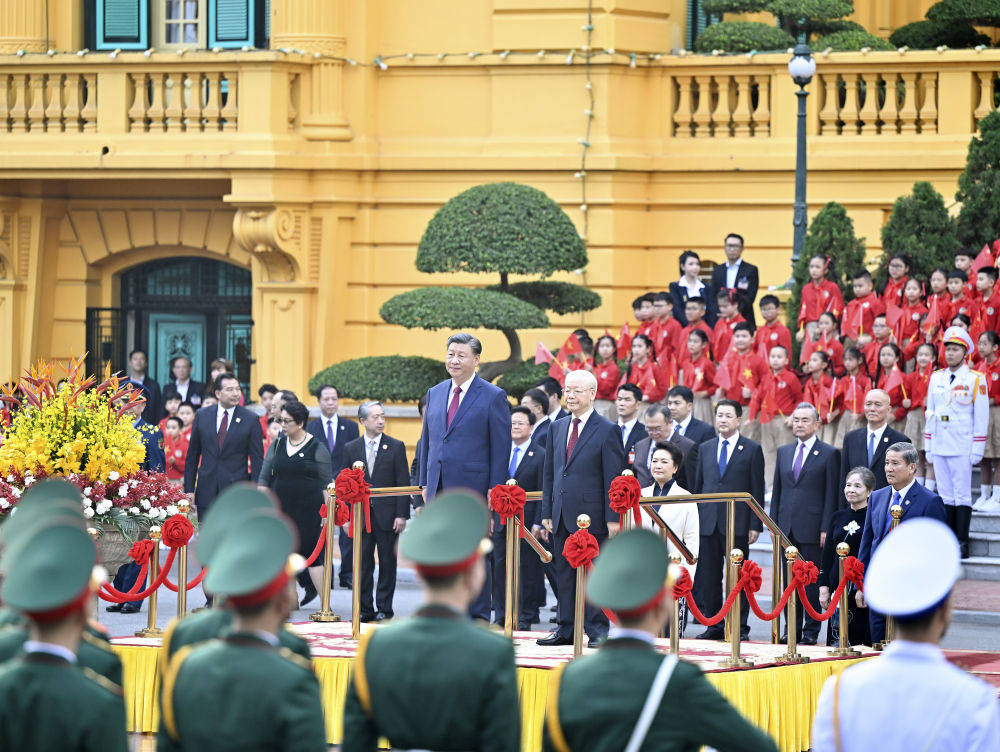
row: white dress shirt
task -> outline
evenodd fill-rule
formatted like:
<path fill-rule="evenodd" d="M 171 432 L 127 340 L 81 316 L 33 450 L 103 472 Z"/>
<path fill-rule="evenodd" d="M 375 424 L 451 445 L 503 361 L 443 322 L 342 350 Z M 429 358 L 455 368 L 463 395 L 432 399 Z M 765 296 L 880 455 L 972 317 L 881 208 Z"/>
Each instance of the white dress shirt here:
<path fill-rule="evenodd" d="M 727 260 L 726 267 L 726 288 L 736 288 L 736 280 L 741 262 L 741 258 L 731 264 Z"/>
<path fill-rule="evenodd" d="M 559 417 L 559 413 L 562 408 L 558 406 L 554 411 L 547 415 L 548 419 L 554 423 Z"/>
<path fill-rule="evenodd" d="M 618 429 L 621 435 L 623 447 L 627 444 L 627 440 L 635 425 L 638 422 L 637 417 L 623 423 L 619 419 L 618 424 Z"/>
<path fill-rule="evenodd" d="M 323 436 L 322 439 L 326 444 L 327 431 L 332 429 L 332 434 L 334 438 L 334 441 L 336 441 L 338 426 L 338 415 L 336 414 L 328 418 L 322 415 Z"/>
<path fill-rule="evenodd" d="M 227 431 L 233 426 L 233 413 L 235 408 L 224 409 L 220 403 L 217 410 L 216 429 L 217 434 L 221 427 L 223 416 L 223 414 L 228 414 L 227 427 Z"/>
<path fill-rule="evenodd" d="M 877 454 L 879 444 L 888 425 L 886 422 L 881 428 L 873 430 L 866 425 L 865 446 L 867 450 L 872 433 L 875 437 L 872 446 Z"/>
<path fill-rule="evenodd" d="M 529 438 L 519 444 L 512 444 L 510 455 L 509 454 L 508 466 L 514 457 L 514 449 L 518 450 L 516 463 L 514 467 L 515 472 L 519 467 L 526 453 L 527 449 L 531 442 L 530 435 Z"/>
<path fill-rule="evenodd" d="M 463 401 L 471 384 L 475 377 L 475 372 L 472 377 L 460 384 L 456 383 L 453 378 L 450 390 L 450 394 L 448 400 L 449 407 L 454 394 L 455 387 L 459 387 L 460 391 L 459 396 L 459 405 Z"/>
<path fill-rule="evenodd" d="M 688 283 L 685 276 L 682 275 L 678 283 L 679 286 L 687 290 L 687 298 L 696 297 L 703 297 L 703 292 L 707 286 L 700 279 L 696 279 L 692 285 Z"/>
<path fill-rule="evenodd" d="M 905 500 L 907 495 L 914 485 L 916 481 L 915 477 L 909 484 L 899 491 L 899 503 L 901 503 Z M 890 508 L 893 503 L 893 497 L 897 490 L 890 485 L 889 500 Z"/>
<path fill-rule="evenodd" d="M 589 418 L 594 414 L 594 410 L 592 406 L 590 409 L 579 418 L 580 422 L 578 425 L 578 436 L 581 435 Z M 572 422 L 576 417 L 571 414 L 570 417 L 569 429 L 567 436 L 571 435 L 573 428 Z"/>
<path fill-rule="evenodd" d="M 799 451 L 799 444 L 804 445 L 803 454 L 803 465 L 817 440 L 817 436 L 815 434 L 804 442 L 800 441 L 797 441 L 793 453 L 792 462 L 794 468 L 795 458 Z"/>
<path fill-rule="evenodd" d="M 734 451 L 741 438 L 738 431 L 728 438 L 722 436 L 721 433 L 718 437 L 718 441 L 716 461 L 717 465 L 719 460 L 723 446 L 723 441 L 727 441 L 728 443 L 726 450 L 727 465 L 732 459 Z"/>
<path fill-rule="evenodd" d="M 177 392 L 180 397 L 182 402 L 188 400 L 188 392 L 190 388 L 190 378 L 185 383 L 181 384 L 182 383 L 176 381 L 174 382 L 175 388 Z"/>
<path fill-rule="evenodd" d="M 22 647 L 24 653 L 43 653 L 61 658 L 72 664 L 77 663 L 77 657 L 75 653 L 69 649 L 63 646 L 46 642 L 31 640 L 26 640 Z"/>
<path fill-rule="evenodd" d="M 671 436 L 673 435 L 673 432 L 679 430 L 682 436 L 686 436 L 686 431 L 693 417 L 693 411 L 681 422 L 674 421 L 672 425 Z"/>

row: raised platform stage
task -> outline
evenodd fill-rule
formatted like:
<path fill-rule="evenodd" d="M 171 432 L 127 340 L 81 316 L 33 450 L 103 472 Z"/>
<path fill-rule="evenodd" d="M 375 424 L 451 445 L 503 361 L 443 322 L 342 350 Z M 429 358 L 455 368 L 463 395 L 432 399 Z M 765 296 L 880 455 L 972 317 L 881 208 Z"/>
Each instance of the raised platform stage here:
<path fill-rule="evenodd" d="M 788 666 L 776 662 L 786 647 L 762 643 L 742 643 L 742 656 L 755 664 L 751 669 L 734 670 L 722 668 L 721 662 L 729 656 L 729 644 L 682 639 L 680 649 L 682 658 L 698 664 L 708 675 L 710 680 L 743 714 L 775 738 L 783 752 L 801 752 L 810 748 L 810 727 L 818 695 L 826 678 L 875 653 L 852 659 L 830 658 L 827 647 L 799 647 L 800 653 L 810 658 L 810 663 Z M 342 733 L 342 706 L 356 645 L 350 636 L 350 623 L 319 624 L 307 622 L 292 624 L 292 628 L 309 640 L 320 683 L 326 719 L 328 742 L 338 743 Z M 541 632 L 515 632 L 523 731 L 522 749 L 527 752 L 539 751 L 551 668 L 572 658 L 572 647 L 543 648 L 534 644 Z M 146 638 L 117 638 L 112 641 L 123 662 L 129 731 L 154 732 L 158 726 L 159 640 Z M 668 641 L 661 640 L 658 647 L 666 654 Z"/>

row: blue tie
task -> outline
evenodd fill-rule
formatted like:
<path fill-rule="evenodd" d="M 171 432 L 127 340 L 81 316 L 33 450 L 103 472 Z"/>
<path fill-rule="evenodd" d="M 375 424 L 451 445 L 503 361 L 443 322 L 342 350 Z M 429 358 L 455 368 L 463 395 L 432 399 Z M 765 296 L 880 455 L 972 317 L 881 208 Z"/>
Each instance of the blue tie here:
<path fill-rule="evenodd" d="M 868 448 L 868 465 L 870 466 L 874 458 L 875 449 L 874 451 L 875 434 L 872 432 L 869 433 Z"/>
<path fill-rule="evenodd" d="M 513 452 L 512 457 L 510 461 L 508 474 L 508 478 L 513 478 L 516 472 L 518 464 L 518 455 L 520 448 L 515 445 Z"/>
<path fill-rule="evenodd" d="M 890 512 L 892 506 L 900 504 L 900 495 L 898 491 L 894 491 L 890 505 L 887 511 L 883 536 L 887 535 L 891 528 L 892 520 L 892 516 Z"/>
<path fill-rule="evenodd" d="M 723 439 L 718 460 L 718 467 L 720 479 L 724 475 L 727 465 L 728 440 Z"/>
<path fill-rule="evenodd" d="M 626 425 L 622 424 L 624 425 L 621 425 L 622 441 L 624 447 L 625 444 L 627 439 L 626 430 Z"/>

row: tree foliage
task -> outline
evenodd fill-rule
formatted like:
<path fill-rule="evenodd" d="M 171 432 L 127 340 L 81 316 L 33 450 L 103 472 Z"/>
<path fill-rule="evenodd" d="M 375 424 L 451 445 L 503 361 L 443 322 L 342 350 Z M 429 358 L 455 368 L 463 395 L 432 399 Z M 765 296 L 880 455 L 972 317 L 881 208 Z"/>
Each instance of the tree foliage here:
<path fill-rule="evenodd" d="M 829 48 L 835 51 L 856 51 L 867 48 L 873 50 L 890 50 L 895 49 L 889 42 L 866 31 L 853 29 L 833 32 L 818 39 L 815 44 L 817 50 L 824 50 Z"/>
<path fill-rule="evenodd" d="M 511 295 L 491 290 L 462 288 L 431 287 L 417 289 L 395 296 L 382 305 L 379 315 L 388 323 L 406 327 L 433 330 L 444 328 L 457 329 L 505 329 L 544 328 L 549 325 L 548 319 L 540 309 Z"/>
<path fill-rule="evenodd" d="M 308 388 L 312 393 L 322 384 L 335 384 L 341 398 L 360 400 L 374 399 L 385 402 L 415 402 L 432 386 L 448 378 L 447 370 L 442 362 L 423 357 L 394 355 L 367 357 L 340 362 L 318 372 L 308 381 Z"/>
<path fill-rule="evenodd" d="M 888 259 L 895 253 L 905 253 L 912 259 L 911 274 L 926 279 L 934 267 L 943 266 L 950 269 L 954 264 L 954 252 L 958 246 L 954 221 L 949 215 L 943 198 L 929 182 L 922 181 L 914 184 L 912 193 L 898 198 L 895 202 L 889 220 L 883 227 L 881 233 L 883 252 L 878 262 L 877 284 L 882 285 L 887 277 Z"/>
<path fill-rule="evenodd" d="M 558 204 L 541 191 L 530 186 L 513 183 L 496 183 L 473 187 L 449 200 L 432 218 L 419 244 L 416 265 L 421 272 L 497 272 L 509 274 L 539 274 L 546 276 L 558 270 L 572 271 L 587 265 L 586 247 L 572 222 Z"/>
<path fill-rule="evenodd" d="M 958 181 L 957 201 L 962 202 L 957 222 L 957 237 L 960 244 L 973 247 L 977 250 L 984 244 L 1000 237 L 1000 112 L 993 111 L 980 121 L 978 135 L 973 137 L 969 145 L 966 166 Z"/>
<path fill-rule="evenodd" d="M 710 52 L 717 49 L 727 52 L 740 52 L 776 50 L 784 50 L 794 45 L 794 38 L 786 32 L 772 25 L 758 22 L 738 21 L 727 21 L 706 27 L 698 36 L 695 42 L 695 51 L 700 52 Z"/>
<path fill-rule="evenodd" d="M 928 20 L 943 23 L 952 23 L 963 22 L 979 26 L 1000 26 L 1000 4 L 995 0 L 941 0 L 929 8 L 925 15 Z"/>
<path fill-rule="evenodd" d="M 524 361 L 506 370 L 499 378 L 496 383 L 511 397 L 518 401 L 523 397 L 524 393 L 538 384 L 547 374 L 550 367 L 548 363 L 535 364 L 533 358 Z"/>
<path fill-rule="evenodd" d="M 812 36 L 828 29 L 830 23 L 850 15 L 854 11 L 853 0 L 768 0 L 765 9 L 774 15 L 783 29 L 794 37 L 804 34 L 807 40 Z"/>
<path fill-rule="evenodd" d="M 600 295 L 584 287 L 569 283 L 554 281 L 531 281 L 509 284 L 505 292 L 540 309 L 552 311 L 560 315 L 594 310 L 602 304 Z M 487 290 L 501 291 L 502 285 L 491 285 Z"/>
<path fill-rule="evenodd" d="M 889 40 L 894 47 L 908 47 L 912 49 L 935 49 L 942 44 L 952 48 L 969 48 L 989 43 L 989 37 L 978 32 L 971 24 L 958 21 L 946 23 L 928 20 L 923 20 L 904 25 L 890 35 Z"/>

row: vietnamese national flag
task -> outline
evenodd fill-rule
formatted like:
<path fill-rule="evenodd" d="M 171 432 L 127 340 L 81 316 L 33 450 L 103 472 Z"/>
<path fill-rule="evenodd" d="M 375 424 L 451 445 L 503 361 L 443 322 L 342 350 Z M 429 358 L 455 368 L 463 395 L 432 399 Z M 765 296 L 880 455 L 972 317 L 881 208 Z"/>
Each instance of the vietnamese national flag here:
<path fill-rule="evenodd" d="M 989 243 L 985 244 L 972 263 L 971 270 L 974 273 L 985 267 L 994 265 L 994 260 Z"/>
<path fill-rule="evenodd" d="M 811 337 L 807 335 L 804 340 L 800 355 L 800 363 L 807 363 L 812 353 L 817 349 L 818 345 Z"/>
<path fill-rule="evenodd" d="M 729 390 L 733 387 L 732 376 L 730 369 L 729 360 L 732 350 L 728 350 L 717 365 L 715 380 L 716 385 L 725 391 Z"/>
<path fill-rule="evenodd" d="M 938 325 L 940 316 L 938 309 L 938 299 L 937 295 L 933 295 L 929 309 L 924 322 L 923 328 L 925 332 L 929 332 Z"/>
<path fill-rule="evenodd" d="M 554 360 L 554 356 L 549 349 L 539 342 L 536 349 L 535 364 L 550 363 Z"/>
<path fill-rule="evenodd" d="M 547 375 L 559 381 L 560 385 L 564 385 L 567 370 L 559 360 L 553 360 Z"/>
<path fill-rule="evenodd" d="M 845 321 L 844 333 L 849 339 L 857 341 L 864 333 L 864 313 L 865 309 L 861 304 L 856 307 L 856 318 L 852 321 Z"/>
<path fill-rule="evenodd" d="M 896 325 L 904 315 L 903 309 L 895 304 L 889 303 L 886 307 L 886 322 L 891 329 L 895 329 Z"/>
<path fill-rule="evenodd" d="M 631 352 L 632 338 L 629 328 L 629 324 L 625 323 L 622 328 L 617 343 L 617 355 L 618 359 L 624 359 L 628 357 Z"/>
<path fill-rule="evenodd" d="M 582 356 L 583 352 L 581 344 L 576 334 L 571 333 L 559 350 L 559 359 L 567 363 L 578 356 Z"/>
<path fill-rule="evenodd" d="M 885 386 L 885 391 L 890 392 L 897 387 L 902 386 L 904 382 L 904 376 L 902 372 L 898 367 L 894 367 L 888 376 Z"/>

